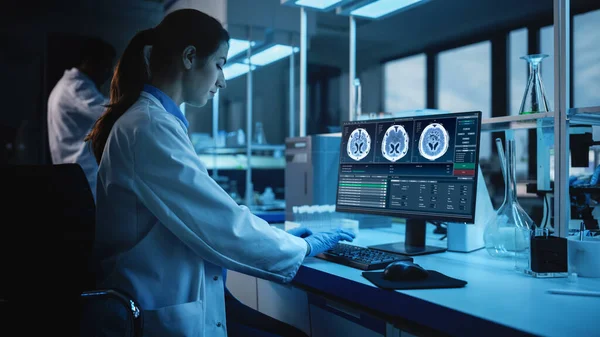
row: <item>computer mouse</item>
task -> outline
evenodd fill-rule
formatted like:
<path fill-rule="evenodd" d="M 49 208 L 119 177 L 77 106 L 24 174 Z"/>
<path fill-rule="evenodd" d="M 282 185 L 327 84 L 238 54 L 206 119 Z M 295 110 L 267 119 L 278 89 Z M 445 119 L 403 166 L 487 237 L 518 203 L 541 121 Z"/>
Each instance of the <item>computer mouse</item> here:
<path fill-rule="evenodd" d="M 409 261 L 397 261 L 387 265 L 383 272 L 383 278 L 390 281 L 413 281 L 425 279 L 429 276 L 429 272 L 423 268 L 419 265 Z"/>

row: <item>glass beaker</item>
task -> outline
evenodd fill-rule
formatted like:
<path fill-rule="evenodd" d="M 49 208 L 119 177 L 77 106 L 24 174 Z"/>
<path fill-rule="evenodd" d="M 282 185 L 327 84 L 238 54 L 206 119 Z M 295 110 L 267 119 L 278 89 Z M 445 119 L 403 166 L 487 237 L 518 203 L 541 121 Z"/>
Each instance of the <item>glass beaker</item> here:
<path fill-rule="evenodd" d="M 528 62 L 529 70 L 529 74 L 525 92 L 521 104 L 519 112 L 520 115 L 524 115 L 536 113 L 547 112 L 549 111 L 549 106 L 547 101 L 544 87 L 541 76 L 541 61 L 549 55 L 546 54 L 532 54 L 530 55 L 522 56 L 521 58 Z"/>
<path fill-rule="evenodd" d="M 504 153 L 501 140 L 496 139 L 505 185 L 505 193 L 504 202 L 490 219 L 486 225 L 484 231 L 484 238 L 485 248 L 491 256 L 498 257 L 507 257 L 512 258 L 515 256 L 515 252 L 524 250 L 525 241 L 516 239 L 517 230 L 528 229 L 535 229 L 535 223 L 521 206 L 518 202 L 516 192 L 516 160 L 514 131 L 509 129 L 506 133 L 506 153 Z"/>

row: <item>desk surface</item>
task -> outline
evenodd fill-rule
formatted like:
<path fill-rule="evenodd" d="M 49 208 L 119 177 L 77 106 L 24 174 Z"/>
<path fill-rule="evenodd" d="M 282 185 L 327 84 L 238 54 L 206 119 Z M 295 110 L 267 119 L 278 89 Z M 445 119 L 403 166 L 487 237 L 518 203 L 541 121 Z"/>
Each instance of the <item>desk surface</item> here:
<path fill-rule="evenodd" d="M 581 336 L 600 336 L 600 297 L 567 296 L 547 293 L 548 289 L 600 290 L 600 279 L 579 278 L 576 285 L 569 284 L 566 278 L 550 279 L 538 279 L 515 272 L 513 259 L 493 259 L 484 249 L 470 253 L 448 252 L 414 257 L 414 261 L 422 266 L 468 282 L 464 288 L 450 289 L 434 289 L 389 291 L 378 288 L 363 277 L 360 270 L 315 258 L 307 258 L 294 281 L 297 286 L 306 287 L 393 318 L 403 319 L 428 326 L 445 333 L 463 336 L 502 335 Z M 361 230 L 353 244 L 364 246 L 403 240 L 403 226 L 395 224 L 393 228 Z M 445 245 L 445 241 L 428 238 L 428 244 Z"/>

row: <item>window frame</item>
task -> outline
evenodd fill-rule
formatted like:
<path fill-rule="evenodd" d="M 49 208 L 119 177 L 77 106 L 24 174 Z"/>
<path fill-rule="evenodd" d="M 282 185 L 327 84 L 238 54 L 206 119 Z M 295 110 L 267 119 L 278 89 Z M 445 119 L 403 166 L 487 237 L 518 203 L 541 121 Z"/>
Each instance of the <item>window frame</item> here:
<path fill-rule="evenodd" d="M 489 40 L 491 44 L 492 51 L 491 56 L 492 73 L 491 116 L 496 117 L 506 116 L 510 113 L 508 108 L 509 100 L 509 71 L 507 59 L 509 51 L 508 46 L 510 31 L 526 28 L 528 33 L 528 54 L 539 53 L 540 47 L 540 29 L 554 24 L 552 13 L 549 13 L 535 17 L 529 17 L 525 20 L 511 23 L 496 28 L 455 39 L 432 45 L 424 49 L 411 51 L 380 60 L 380 65 L 383 69 L 385 63 L 425 53 L 426 57 L 426 109 L 438 109 L 437 94 L 438 67 L 437 62 L 438 54 L 450 50 Z M 580 6 L 572 6 L 570 18 L 570 37 L 572 42 L 574 29 L 573 24 L 575 16 L 600 9 L 600 4 L 587 3 Z M 529 130 L 528 158 L 535 158 L 537 154 L 537 138 L 534 130 Z M 529 160 L 528 175 L 530 179 L 537 179 L 537 166 L 535 160 Z M 570 70 L 573 74 L 573 43 L 570 43 Z M 504 132 L 494 132 L 491 139 L 500 138 L 504 140 Z M 570 90 L 570 103 L 574 103 L 574 90 Z M 573 88 L 574 82 L 574 76 L 570 76 L 570 87 Z M 385 99 L 385 90 L 381 90 L 382 103 Z M 496 147 L 492 145 L 492 155 L 497 153 Z M 385 88 L 384 76 L 381 77 L 382 88 Z"/>

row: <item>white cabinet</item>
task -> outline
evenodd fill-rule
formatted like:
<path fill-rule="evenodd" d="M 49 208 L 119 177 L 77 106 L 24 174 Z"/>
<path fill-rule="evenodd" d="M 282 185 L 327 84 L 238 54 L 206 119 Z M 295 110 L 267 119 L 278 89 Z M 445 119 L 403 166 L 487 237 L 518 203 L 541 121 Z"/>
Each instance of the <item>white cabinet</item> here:
<path fill-rule="evenodd" d="M 243 303 L 262 313 L 295 327 L 312 337 L 414 337 L 418 336 L 402 331 L 386 320 L 371 313 L 366 312 L 358 308 L 341 303 L 287 284 L 277 283 L 231 271 L 228 270 L 227 285 L 232 294 Z"/>
<path fill-rule="evenodd" d="M 290 285 L 286 285 L 268 281 L 261 279 L 257 279 L 258 291 L 258 307 L 259 311 L 265 314 L 297 328 L 310 335 L 310 322 L 307 292 Z"/>
<path fill-rule="evenodd" d="M 394 326 L 383 319 L 357 309 L 317 295 L 309 294 L 309 304 L 311 328 L 311 337 L 335 337 L 339 336 L 348 337 L 400 337 L 400 332 Z"/>
<path fill-rule="evenodd" d="M 245 305 L 257 310 L 258 306 L 257 295 L 257 278 L 240 273 L 234 271 L 228 270 L 227 274 L 227 278 L 226 285 L 232 295 Z"/>

